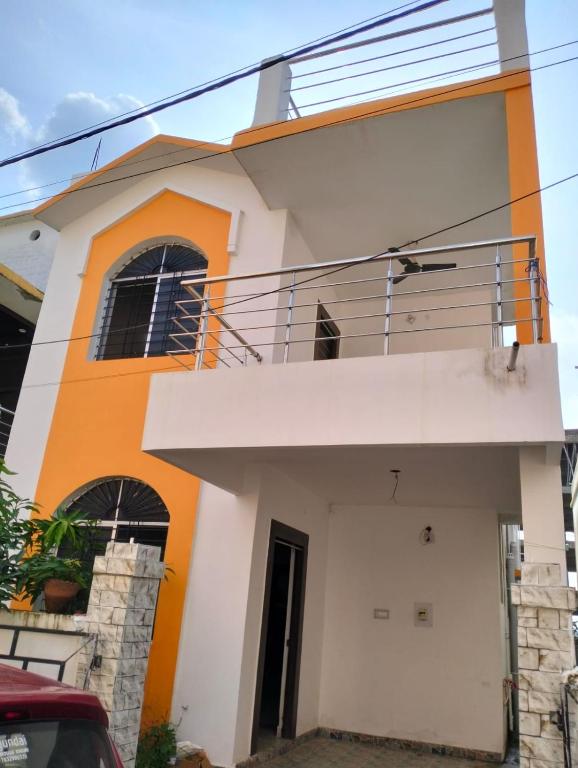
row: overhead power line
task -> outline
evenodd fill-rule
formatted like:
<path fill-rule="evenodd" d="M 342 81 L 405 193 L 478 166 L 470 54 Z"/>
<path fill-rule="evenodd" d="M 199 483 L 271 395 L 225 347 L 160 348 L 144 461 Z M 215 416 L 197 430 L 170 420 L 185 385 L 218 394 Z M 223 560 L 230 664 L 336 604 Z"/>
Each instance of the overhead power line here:
<path fill-rule="evenodd" d="M 93 128 L 106 125 L 114 120 L 139 112 L 143 109 L 160 104 L 166 101 L 190 92 L 195 88 L 199 88 L 212 83 L 217 82 L 218 78 L 213 79 L 162 98 L 116 115 L 115 116 L 62 136 L 57 139 L 51 140 L 35 146 L 39 148 L 51 145 L 55 141 L 77 135 Z M 350 30 L 408 7 L 416 4 L 421 0 L 412 0 L 399 6 L 392 8 L 385 12 L 368 18 L 356 23 L 308 42 L 310 43 L 316 43 L 327 39 L 337 34 Z M 242 72 L 250 66 L 254 66 L 260 62 L 256 62 L 229 73 L 231 75 Z M 296 50 L 299 46 L 285 51 L 284 54 L 289 54 Z M 17 156 L 13 154 L 10 159 Z"/>
<path fill-rule="evenodd" d="M 64 190 L 55 196 L 62 198 L 104 186 L 151 174 L 159 171 L 203 161 L 229 153 L 233 153 L 235 149 L 226 147 L 216 152 L 210 152 L 200 157 L 185 160 L 106 180 L 92 182 L 79 187 Z M 426 101 L 432 98 L 427 93 L 389 107 L 380 106 L 354 116 L 336 119 L 325 125 L 317 125 L 301 130 L 300 135 L 351 122 Z M 486 78 L 484 82 L 490 83 L 517 76 L 521 73 L 533 73 L 578 60 L 577 56 L 542 65 L 503 73 Z M 578 39 L 503 60 L 504 62 L 516 60 L 527 55 L 535 56 L 565 47 L 578 44 Z M 472 82 L 465 82 L 436 93 L 437 97 L 471 89 Z M 280 136 L 245 144 L 240 150 L 277 141 L 283 140 L 286 136 Z M 183 152 L 190 151 L 192 146 L 157 155 L 154 159 L 158 159 Z M 53 195 L 31 199 L 30 205 L 52 199 Z M 263 126 L 255 126 L 243 132 L 244 136 L 259 132 Z M 473 65 L 460 71 L 468 71 L 481 69 L 489 65 Z M 126 167 L 151 161 L 151 157 L 146 159 L 127 163 Z M 0 207 L 0 211 L 20 207 L 21 203 Z M 192 148 L 199 149 L 215 142 L 200 142 Z M 434 78 L 441 78 L 445 73 L 440 73 L 430 76 Z M 376 100 L 371 100 L 367 103 L 372 103 Z M 391 84 L 390 88 L 397 87 Z M 456 73 L 451 72 L 450 77 Z"/>
<path fill-rule="evenodd" d="M 323 41 L 305 45 L 289 54 L 281 54 L 243 71 L 225 77 L 165 102 L 142 110 L 137 114 L 128 115 L 103 126 L 98 127 L 85 131 L 78 135 L 62 139 L 42 147 L 36 147 L 12 157 L 0 161 L 0 167 L 4 167 L 48 152 L 58 148 L 70 145 L 120 126 L 128 124 L 182 103 L 196 99 L 203 95 L 217 90 L 282 63 L 290 61 L 294 58 L 313 52 L 326 45 L 338 42 L 437 6 L 449 0 L 429 0 L 413 8 L 407 8 L 398 13 L 377 19 L 355 29 L 346 31 L 333 36 Z"/>
<path fill-rule="evenodd" d="M 357 267 L 370 262 L 390 252 L 394 252 L 412 245 L 418 244 L 433 237 L 443 234 L 515 205 L 525 200 L 578 178 L 578 172 L 574 173 L 531 191 L 514 199 L 426 234 L 396 246 L 390 246 L 386 249 L 355 263 Z M 227 303 L 227 309 L 233 306 L 272 295 L 287 292 L 315 280 L 322 279 L 349 268 L 353 265 L 348 264 L 332 270 L 328 270 L 321 275 L 316 275 L 283 288 L 278 288 L 248 296 L 237 301 Z M 23 348 L 91 339 L 100 337 L 102 332 L 80 336 L 0 346 L 0 350 Z M 150 322 L 129 326 L 114 330 L 114 332 L 123 332 L 149 326 Z M 319 269 L 324 268 L 320 262 Z"/>
<path fill-rule="evenodd" d="M 402 50 L 391 52 L 387 54 L 351 62 L 342 63 L 338 65 L 315 71 L 308 72 L 303 74 L 291 75 L 293 80 L 311 75 L 344 68 L 385 58 L 388 58 L 423 49 L 448 43 L 489 32 L 494 31 L 496 27 L 489 27 L 473 32 L 448 38 L 444 38 L 438 41 Z M 70 183 L 70 178 L 68 178 L 53 181 L 42 185 L 38 185 L 3 194 L 0 194 L 0 199 L 17 196 L 30 192 L 36 191 L 60 184 Z M 190 151 L 190 148 L 187 147 L 160 154 L 155 157 L 159 158 L 166 157 L 185 152 Z M 233 138 L 234 134 L 203 142 L 199 142 L 199 146 L 211 143 L 220 143 Z M 128 167 L 141 164 L 149 161 L 141 159 L 124 163 L 122 167 Z M 460 53 L 468 52 L 472 50 L 476 50 L 476 47 L 463 49 Z M 91 128 L 100 125 L 104 125 L 109 120 L 90 126 Z M 136 109 L 118 116 L 119 117 L 138 111 Z M 249 133 L 253 130 L 258 130 L 258 128 L 246 130 L 245 133 Z M 542 53 L 544 51 L 538 51 L 531 55 Z M 403 63 L 400 67 L 408 65 L 410 63 Z M 78 131 L 67 135 L 77 135 Z M 388 87 L 394 88 L 397 85 L 392 85 Z M 439 75 L 432 75 L 433 79 Z M 300 90 L 297 88 L 293 89 L 293 91 Z M 429 59 L 423 59 L 420 61 L 426 61 Z M 414 0 L 413 4 L 419 0 Z M 492 43 L 488 45 L 493 45 L 496 43 Z M 553 50 L 551 48 L 545 50 Z"/>

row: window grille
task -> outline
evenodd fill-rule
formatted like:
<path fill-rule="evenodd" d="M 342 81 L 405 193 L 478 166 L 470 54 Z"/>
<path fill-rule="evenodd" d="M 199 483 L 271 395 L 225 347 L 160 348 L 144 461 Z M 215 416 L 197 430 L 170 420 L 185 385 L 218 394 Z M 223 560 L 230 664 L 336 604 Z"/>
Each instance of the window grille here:
<path fill-rule="evenodd" d="M 139 481 L 129 478 L 114 478 L 96 483 L 70 502 L 66 507 L 71 510 L 82 510 L 87 518 L 100 521 L 89 550 L 82 558 L 91 563 L 96 555 L 103 555 L 109 541 L 129 543 L 132 538 L 133 542 L 161 547 L 161 561 L 164 555 L 170 517 L 167 509 L 159 495 L 149 486 Z M 59 556 L 71 556 L 77 554 L 60 549 Z"/>
<path fill-rule="evenodd" d="M 176 302 L 191 298 L 181 285 L 183 278 L 201 278 L 206 276 L 207 260 L 200 252 L 190 247 L 179 244 L 163 244 L 146 250 L 126 265 L 111 281 L 106 299 L 97 354 L 97 359 L 111 359 L 159 356 L 178 349 L 170 338 L 170 333 L 174 331 L 173 319 L 176 315 Z M 197 331 L 198 321 L 190 320 L 191 331 Z M 189 305 L 191 316 L 199 313 Z"/>

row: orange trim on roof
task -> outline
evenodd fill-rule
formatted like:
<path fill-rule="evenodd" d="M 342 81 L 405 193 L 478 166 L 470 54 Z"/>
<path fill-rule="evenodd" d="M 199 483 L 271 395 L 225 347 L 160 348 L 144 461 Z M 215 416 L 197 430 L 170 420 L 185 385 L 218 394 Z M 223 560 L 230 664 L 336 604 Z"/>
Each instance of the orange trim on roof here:
<path fill-rule="evenodd" d="M 525 70 L 517 70 L 502 76 L 495 75 L 463 83 L 457 83 L 451 86 L 438 87 L 356 105 L 339 108 L 292 120 L 278 122 L 246 129 L 234 135 L 231 147 L 233 151 L 278 138 L 303 133 L 320 128 L 344 124 L 350 122 L 379 116 L 392 112 L 398 112 L 422 108 L 436 104 L 493 93 L 503 92 L 527 86 L 531 83 L 529 72 Z"/>
<path fill-rule="evenodd" d="M 449 88 L 445 86 L 414 92 L 356 105 L 343 107 L 300 118 L 245 129 L 234 135 L 232 143 L 226 145 L 161 134 L 155 136 L 112 161 L 98 170 L 87 175 L 31 211 L 32 215 L 37 215 L 66 197 L 72 192 L 83 187 L 104 174 L 122 165 L 155 144 L 171 144 L 193 149 L 206 149 L 211 153 L 229 153 L 239 149 L 276 139 L 307 132 L 319 128 L 323 128 L 383 115 L 389 112 L 398 112 L 426 107 L 441 103 L 493 93 L 508 91 L 530 85 L 530 73 L 526 70 L 517 70 L 500 76 L 496 75 L 456 84 Z"/>
<path fill-rule="evenodd" d="M 125 153 L 101 168 L 85 176 L 31 211 L 32 215 L 37 215 L 66 197 L 72 192 L 83 187 L 104 174 L 122 165 L 155 144 L 172 144 L 191 149 L 200 148 L 206 149 L 213 153 L 230 152 L 230 145 L 225 145 L 162 134 L 159 134 Z"/>

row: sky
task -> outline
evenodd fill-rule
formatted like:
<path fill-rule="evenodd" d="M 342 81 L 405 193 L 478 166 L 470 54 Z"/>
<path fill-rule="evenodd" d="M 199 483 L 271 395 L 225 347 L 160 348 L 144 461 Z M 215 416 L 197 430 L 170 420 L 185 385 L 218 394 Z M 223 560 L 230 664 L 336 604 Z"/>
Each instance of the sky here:
<path fill-rule="evenodd" d="M 0 159 L 236 70 L 401 5 L 404 0 L 315 0 L 272 3 L 268 0 L 103 0 L 99 4 L 83 0 L 27 0 L 26 4 L 3 1 L 0 31 Z M 578 178 L 542 195 L 553 337 L 558 345 L 565 428 L 578 427 L 578 287 L 577 229 L 578 211 Z M 103 135 L 99 163 L 103 164 L 159 132 L 213 141 L 224 140 L 251 124 L 258 80 L 254 77 L 188 104 L 171 109 Z M 541 183 L 545 185 L 578 171 L 578 60 L 533 73 L 533 90 Z M 61 189 L 73 174 L 89 170 L 99 139 L 93 138 L 74 146 L 0 170 L 0 215 L 9 214 Z M 482 18 L 467 28 L 480 34 L 436 49 L 436 53 L 476 46 L 478 50 L 344 83 L 331 84 L 293 94 L 300 105 L 431 75 L 450 72 L 453 68 L 485 64 L 493 59 L 495 34 L 479 32 L 489 24 Z M 525 0 L 530 52 L 578 39 L 578 0 Z M 449 0 L 429 13 L 426 21 L 485 8 L 487 0 Z M 533 68 L 578 55 L 578 44 L 532 57 Z M 418 84 L 330 103 L 328 107 L 422 87 Z M 471 76 L 490 75 L 498 70 L 490 65 Z M 415 16 L 391 29 L 420 23 Z M 433 85 L 462 79 L 447 75 Z M 17 192 L 59 181 L 44 189 Z M 398 61 L 408 61 L 417 56 L 413 53 Z M 427 42 L 450 34 L 444 31 Z M 305 108 L 306 114 L 324 107 Z M 310 82 L 306 79 L 293 81 L 296 85 Z"/>

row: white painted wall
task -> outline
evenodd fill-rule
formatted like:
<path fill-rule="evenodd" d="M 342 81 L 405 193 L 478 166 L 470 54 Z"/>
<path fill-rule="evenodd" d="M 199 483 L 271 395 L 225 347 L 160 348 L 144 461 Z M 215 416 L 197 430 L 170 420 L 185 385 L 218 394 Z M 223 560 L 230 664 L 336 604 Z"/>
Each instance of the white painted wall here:
<path fill-rule="evenodd" d="M 142 448 L 156 455 L 175 450 L 190 451 L 188 470 L 219 484 L 220 473 L 227 469 L 227 459 L 207 449 L 232 449 L 232 458 L 239 463 L 246 460 L 239 448 L 399 445 L 470 445 L 563 442 L 563 435 L 555 344 L 521 346 L 516 371 L 507 373 L 509 349 L 473 349 L 262 366 L 240 369 L 152 375 Z M 203 411 L 183 411 L 180 402 L 203 402 Z M 194 450 L 205 465 L 196 467 Z"/>
<path fill-rule="evenodd" d="M 18 216 L 0 219 L 0 263 L 5 265 L 39 289 L 44 291 L 47 285 L 50 269 L 58 241 L 58 232 L 31 216 Z M 40 237 L 36 240 L 30 240 L 30 234 L 36 230 L 40 232 Z"/>
<path fill-rule="evenodd" d="M 562 491 L 559 460 L 560 452 L 548 452 L 539 447 L 521 446 L 519 450 L 519 463 L 522 513 L 522 525 L 524 533 L 524 558 L 525 562 L 556 563 L 560 565 L 563 585 L 567 585 L 566 553 Z"/>
<path fill-rule="evenodd" d="M 260 638 L 266 568 L 271 519 L 281 522 L 309 535 L 308 554 L 297 721 L 297 736 L 318 726 L 319 693 L 321 668 L 327 544 L 328 504 L 283 474 L 270 468 L 262 468 L 257 521 L 254 541 L 244 646 L 243 663 L 235 754 L 235 761 L 243 760 L 249 754 Z"/>
<path fill-rule="evenodd" d="M 251 492 L 235 497 L 204 483 L 197 510 L 197 524 L 180 643 L 172 711 L 173 721 L 180 722 L 179 737 L 203 745 L 214 765 L 229 766 L 249 756 L 270 523 L 273 518 L 310 535 L 299 698 L 298 734 L 317 726 L 321 661 L 328 511 L 326 504 L 277 471 L 252 472 Z"/>
<path fill-rule="evenodd" d="M 500 752 L 504 749 L 501 646 L 497 516 L 493 511 L 391 507 L 335 507 L 330 514 L 320 725 L 363 733 Z M 413 610 L 415 602 L 433 603 L 433 628 L 414 627 Z M 434 527 L 435 543 L 425 546 L 419 542 L 420 531 L 427 525 Z M 374 620 L 373 608 L 390 609 L 390 620 Z"/>
<path fill-rule="evenodd" d="M 214 765 L 227 766 L 234 764 L 235 741 L 248 595 L 257 508 L 256 493 L 237 497 L 203 483 L 198 501 L 196 528 L 181 631 L 172 709 L 172 721 L 179 723 L 179 737 L 204 746 Z"/>

